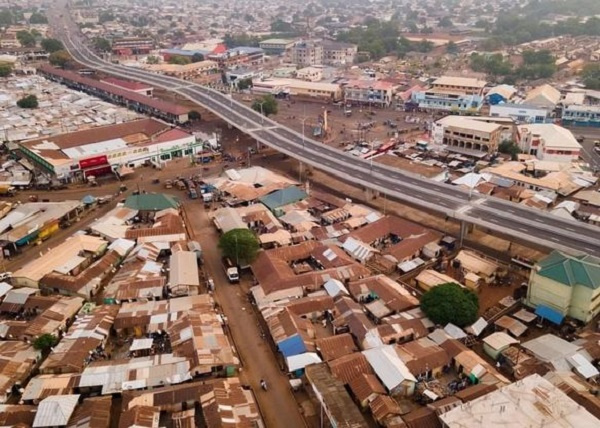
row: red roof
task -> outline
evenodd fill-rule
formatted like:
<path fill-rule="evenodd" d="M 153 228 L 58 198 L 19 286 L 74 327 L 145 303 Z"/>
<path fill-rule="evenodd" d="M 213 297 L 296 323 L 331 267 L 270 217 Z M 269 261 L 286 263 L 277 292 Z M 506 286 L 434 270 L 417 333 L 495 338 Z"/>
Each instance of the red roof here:
<path fill-rule="evenodd" d="M 153 87 L 140 82 L 130 81 L 120 79 L 112 77 L 110 77 L 103 80 L 103 81 L 112 85 L 118 86 L 132 91 L 136 91 L 153 89 Z"/>
<path fill-rule="evenodd" d="M 83 85 L 101 90 L 106 92 L 154 109 L 165 113 L 177 116 L 189 113 L 189 109 L 179 105 L 153 98 L 133 92 L 129 90 L 118 87 L 111 84 L 81 76 L 77 73 L 55 68 L 49 65 L 44 64 L 37 69 L 42 72 L 48 74 Z"/>
<path fill-rule="evenodd" d="M 163 133 L 156 137 L 153 141 L 161 143 L 164 142 L 168 142 L 189 137 L 192 135 L 180 129 L 174 128 Z"/>

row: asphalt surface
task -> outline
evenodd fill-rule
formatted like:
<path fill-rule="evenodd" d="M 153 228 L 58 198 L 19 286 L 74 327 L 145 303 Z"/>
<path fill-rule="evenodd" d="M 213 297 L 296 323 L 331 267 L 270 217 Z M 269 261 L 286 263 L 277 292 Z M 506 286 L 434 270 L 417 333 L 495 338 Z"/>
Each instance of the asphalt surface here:
<path fill-rule="evenodd" d="M 55 37 L 61 39 L 73 57 L 87 67 L 98 69 L 106 73 L 151 84 L 171 91 L 185 97 L 212 112 L 237 128 L 263 143 L 312 166 L 319 168 L 341 178 L 387 194 L 400 200 L 506 235 L 534 244 L 578 254 L 586 253 L 600 256 L 600 228 L 575 221 L 560 218 L 538 210 L 498 199 L 475 194 L 471 197 L 468 192 L 454 186 L 435 182 L 414 174 L 363 160 L 308 138 L 265 117 L 248 107 L 217 91 L 186 81 L 105 62 L 91 51 L 73 23 L 64 19 L 69 14 L 63 10 L 61 19 L 58 15 L 60 6 L 51 18 L 55 29 Z"/>

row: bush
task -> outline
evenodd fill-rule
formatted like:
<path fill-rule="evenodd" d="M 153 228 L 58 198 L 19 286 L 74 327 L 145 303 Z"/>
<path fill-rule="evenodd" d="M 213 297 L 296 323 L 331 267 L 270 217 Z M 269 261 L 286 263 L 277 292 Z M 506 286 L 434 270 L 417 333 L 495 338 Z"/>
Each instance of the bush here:
<path fill-rule="evenodd" d="M 0 64 L 0 77 L 5 77 L 9 76 L 12 72 L 12 66 L 9 64 Z"/>
<path fill-rule="evenodd" d="M 43 351 L 47 351 L 58 343 L 58 338 L 52 334 L 47 333 L 43 334 L 34 340 L 33 347 L 37 350 Z"/>
<path fill-rule="evenodd" d="M 446 283 L 435 287 L 424 294 L 421 300 L 421 308 L 431 321 L 437 324 L 444 325 L 452 323 L 460 327 L 464 327 L 470 325 L 476 321 L 479 307 L 478 298 L 473 292 L 463 288 L 455 283 Z"/>
<path fill-rule="evenodd" d="M 38 100 L 36 96 L 34 95 L 27 95 L 17 101 L 17 105 L 22 108 L 27 109 L 34 109 L 38 107 Z"/>
<path fill-rule="evenodd" d="M 44 39 L 42 39 L 41 46 L 46 52 L 51 53 L 62 50 L 64 50 L 64 48 L 63 44 L 60 40 L 50 38 Z"/>
<path fill-rule="evenodd" d="M 274 96 L 269 94 L 264 96 L 260 99 L 254 101 L 252 105 L 252 109 L 267 116 L 277 113 L 278 109 L 278 105 L 277 101 Z"/>
<path fill-rule="evenodd" d="M 61 50 L 54 52 L 49 56 L 49 60 L 50 64 L 63 68 L 71 61 L 71 57 L 69 53 L 65 50 Z"/>

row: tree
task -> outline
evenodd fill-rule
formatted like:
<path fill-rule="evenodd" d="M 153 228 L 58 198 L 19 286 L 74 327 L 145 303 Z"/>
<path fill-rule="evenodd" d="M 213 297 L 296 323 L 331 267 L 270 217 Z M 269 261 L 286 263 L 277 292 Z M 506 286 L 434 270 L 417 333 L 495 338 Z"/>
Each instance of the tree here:
<path fill-rule="evenodd" d="M 191 63 L 191 62 L 190 58 L 183 56 L 178 55 L 172 57 L 168 60 L 169 64 L 182 65 L 186 65 Z"/>
<path fill-rule="evenodd" d="M 51 38 L 42 39 L 41 46 L 46 52 L 51 53 L 61 50 L 64 50 L 64 46 L 62 42 L 59 40 Z"/>
<path fill-rule="evenodd" d="M 446 52 L 449 54 L 455 54 L 459 52 L 459 48 L 457 44 L 455 42 L 451 41 L 446 45 Z"/>
<path fill-rule="evenodd" d="M 522 152 L 518 145 L 515 142 L 511 140 L 503 140 L 498 146 L 498 151 L 501 153 L 506 154 L 510 154 L 512 160 L 517 160 L 517 156 Z"/>
<path fill-rule="evenodd" d="M 278 109 L 278 105 L 276 100 L 273 95 L 268 94 L 254 101 L 252 105 L 252 109 L 265 115 L 265 116 L 269 116 L 277 113 Z"/>
<path fill-rule="evenodd" d="M 204 61 L 204 55 L 200 53 L 194 53 L 191 59 L 191 62 L 194 63 Z"/>
<path fill-rule="evenodd" d="M 198 111 L 194 110 L 191 110 L 188 114 L 188 118 L 193 121 L 201 120 L 201 115 Z"/>
<path fill-rule="evenodd" d="M 50 54 L 49 59 L 50 64 L 63 68 L 71 61 L 71 57 L 69 53 L 65 50 L 59 50 L 61 51 L 52 52 L 54 53 Z"/>
<path fill-rule="evenodd" d="M 159 64 L 160 60 L 159 61 L 159 57 L 153 55 L 149 55 L 146 59 L 146 63 L 149 64 Z"/>
<path fill-rule="evenodd" d="M 581 75 L 582 80 L 584 84 L 587 89 L 600 90 L 600 64 L 587 64 L 583 69 Z"/>
<path fill-rule="evenodd" d="M 31 94 L 26 96 L 25 96 L 17 101 L 17 105 L 21 108 L 28 109 L 34 109 L 38 107 L 38 100 L 36 96 L 36 95 Z"/>
<path fill-rule="evenodd" d="M 20 30 L 22 31 L 18 31 L 16 35 L 17 39 L 21 45 L 21 46 L 26 47 L 32 47 L 36 45 L 36 41 L 34 36 L 29 32 L 24 30 Z"/>
<path fill-rule="evenodd" d="M 110 42 L 106 39 L 101 37 L 97 37 L 95 38 L 94 39 L 94 45 L 97 50 L 101 52 L 110 52 L 111 50 L 111 46 Z"/>
<path fill-rule="evenodd" d="M 99 23 L 102 24 L 106 22 L 113 21 L 115 20 L 115 17 L 113 13 L 109 11 L 105 11 L 107 12 L 102 12 L 99 16 Z"/>
<path fill-rule="evenodd" d="M 1 65 L 0 63 L 0 77 L 5 77 L 9 76 L 12 72 L 12 67 L 11 65 L 6 63 L 2 63 Z"/>
<path fill-rule="evenodd" d="M 252 78 L 247 78 L 245 79 L 241 79 L 237 81 L 236 80 L 236 85 L 239 90 L 243 90 L 253 87 Z"/>
<path fill-rule="evenodd" d="M 442 28 L 446 28 L 453 27 L 453 23 L 450 17 L 449 16 L 445 16 L 438 22 L 438 26 Z"/>
<path fill-rule="evenodd" d="M 49 333 L 45 333 L 36 338 L 33 342 L 33 347 L 37 350 L 43 351 L 47 351 L 58 343 L 58 338 L 54 335 Z"/>
<path fill-rule="evenodd" d="M 421 300 L 421 308 L 430 320 L 437 324 L 444 325 L 448 323 L 452 323 L 460 327 L 468 326 L 476 321 L 479 304 L 477 295 L 455 283 L 446 283 L 435 287 L 424 294 Z"/>
<path fill-rule="evenodd" d="M 8 9 L 4 9 L 0 11 L 0 26 L 9 26 L 15 22 L 14 16 L 13 16 L 12 12 Z"/>
<path fill-rule="evenodd" d="M 260 248 L 259 242 L 255 234 L 251 230 L 243 228 L 234 229 L 222 235 L 219 241 L 219 246 L 224 256 L 230 259 L 230 260 L 238 265 L 244 265 L 251 262 L 255 259 Z"/>
<path fill-rule="evenodd" d="M 295 31 L 294 30 L 294 28 L 291 23 L 287 22 L 284 21 L 280 19 L 277 19 L 271 23 L 271 31 L 274 32 L 281 32 L 286 33 Z"/>
<path fill-rule="evenodd" d="M 33 12 L 29 19 L 29 23 L 32 24 L 47 24 L 48 22 L 47 18 L 45 15 L 38 12 Z"/>

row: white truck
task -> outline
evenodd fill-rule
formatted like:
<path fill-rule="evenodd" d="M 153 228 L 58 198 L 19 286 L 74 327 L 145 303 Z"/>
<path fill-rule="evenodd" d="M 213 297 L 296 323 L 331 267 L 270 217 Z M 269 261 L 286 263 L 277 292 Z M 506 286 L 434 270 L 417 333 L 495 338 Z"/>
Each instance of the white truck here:
<path fill-rule="evenodd" d="M 238 283 L 240 278 L 239 276 L 239 272 L 238 267 L 234 264 L 233 264 L 229 258 L 223 258 L 223 266 L 224 270 L 229 282 L 232 283 Z"/>

